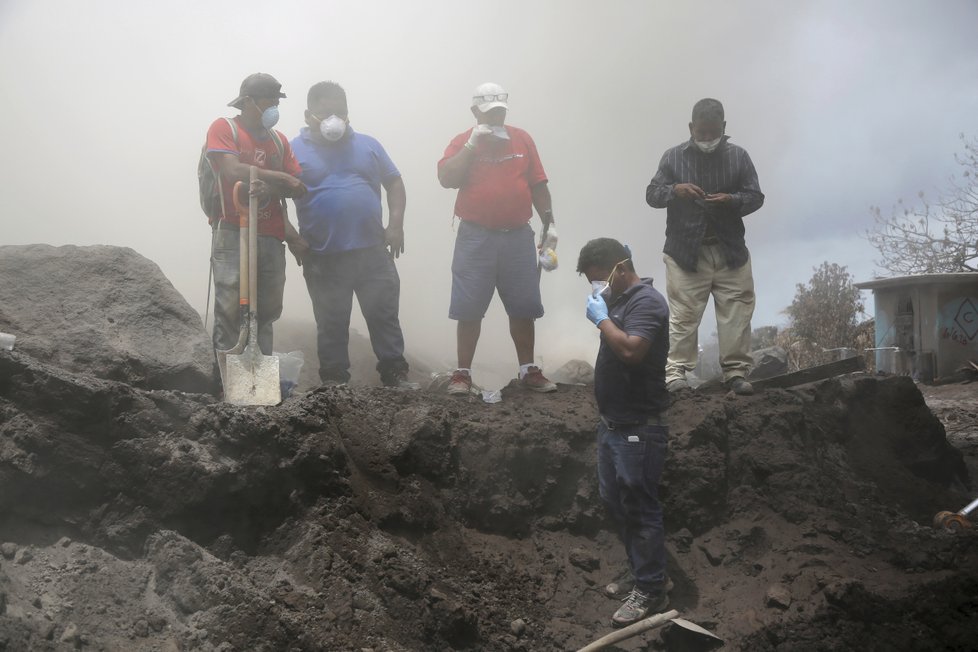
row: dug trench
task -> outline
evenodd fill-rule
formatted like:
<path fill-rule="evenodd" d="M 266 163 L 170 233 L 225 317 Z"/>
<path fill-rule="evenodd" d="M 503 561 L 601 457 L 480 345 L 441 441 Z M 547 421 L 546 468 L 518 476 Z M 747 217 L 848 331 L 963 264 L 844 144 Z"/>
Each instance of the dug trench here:
<path fill-rule="evenodd" d="M 421 391 L 336 387 L 315 389 L 270 408 L 235 408 L 207 395 L 145 389 L 63 370 L 21 352 L 0 353 L 0 650 L 372 650 L 575 650 L 607 632 L 616 603 L 602 588 L 624 568 L 623 552 L 598 497 L 594 460 L 595 407 L 590 387 L 563 385 L 555 395 L 536 395 L 508 387 L 497 405 Z M 978 599 L 978 535 L 940 533 L 929 526 L 934 512 L 967 502 L 967 468 L 911 379 L 856 376 L 790 390 L 770 390 L 751 397 L 685 393 L 670 411 L 670 446 L 661 493 L 665 508 L 673 607 L 687 618 L 717 633 L 729 650 L 974 650 Z M 618 650 L 694 649 L 669 628 L 620 643 Z"/>

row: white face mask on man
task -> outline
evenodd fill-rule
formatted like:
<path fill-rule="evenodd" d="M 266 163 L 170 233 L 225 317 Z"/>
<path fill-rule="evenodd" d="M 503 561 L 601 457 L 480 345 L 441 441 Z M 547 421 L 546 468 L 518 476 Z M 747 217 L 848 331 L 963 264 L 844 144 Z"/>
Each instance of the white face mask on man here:
<path fill-rule="evenodd" d="M 694 141 L 699 150 L 703 152 L 708 154 L 714 152 L 717 148 L 722 140 L 722 136 L 713 140 L 707 141 Z"/>
<path fill-rule="evenodd" d="M 335 115 L 330 115 L 329 117 L 320 120 L 320 131 L 322 136 L 328 141 L 334 142 L 339 140 L 344 135 L 347 125 L 345 120 Z"/>

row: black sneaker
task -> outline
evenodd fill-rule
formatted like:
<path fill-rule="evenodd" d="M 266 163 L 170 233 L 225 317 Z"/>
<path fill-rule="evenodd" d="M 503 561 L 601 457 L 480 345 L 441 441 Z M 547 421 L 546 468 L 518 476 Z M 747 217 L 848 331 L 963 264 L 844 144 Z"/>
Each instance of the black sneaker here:
<path fill-rule="evenodd" d="M 645 593 L 636 588 L 632 590 L 612 617 L 612 626 L 617 627 L 624 627 L 635 623 L 645 618 L 650 614 L 662 612 L 668 606 L 669 600 L 667 594 L 655 595 Z"/>

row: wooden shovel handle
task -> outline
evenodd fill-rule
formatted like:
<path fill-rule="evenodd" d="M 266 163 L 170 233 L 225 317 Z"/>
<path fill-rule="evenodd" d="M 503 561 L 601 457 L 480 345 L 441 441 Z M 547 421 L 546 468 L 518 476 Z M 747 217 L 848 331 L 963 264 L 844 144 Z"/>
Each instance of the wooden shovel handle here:
<path fill-rule="evenodd" d="M 238 180 L 233 187 L 233 204 L 238 214 L 239 224 L 239 304 L 241 308 L 240 319 L 242 332 L 247 326 L 247 315 L 249 310 L 250 290 L 249 283 L 250 279 L 249 268 L 249 207 L 241 204 L 238 193 L 243 190 L 244 182 Z"/>
<path fill-rule="evenodd" d="M 241 180 L 235 183 L 233 190 L 233 204 L 238 215 L 239 227 L 248 227 L 249 211 L 249 207 L 241 203 L 239 194 L 245 184 Z"/>

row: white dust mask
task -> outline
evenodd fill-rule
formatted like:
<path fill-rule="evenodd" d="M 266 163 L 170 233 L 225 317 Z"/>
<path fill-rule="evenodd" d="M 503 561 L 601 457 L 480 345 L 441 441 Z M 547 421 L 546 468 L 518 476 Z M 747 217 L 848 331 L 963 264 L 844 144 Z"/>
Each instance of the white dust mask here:
<path fill-rule="evenodd" d="M 720 144 L 722 137 L 719 137 L 715 139 L 710 141 L 694 141 L 697 147 L 703 152 L 708 154 L 714 152 Z"/>
<path fill-rule="evenodd" d="M 347 126 L 345 120 L 335 115 L 332 115 L 320 122 L 320 130 L 323 137 L 327 140 L 333 142 L 338 141 L 344 134 Z"/>

